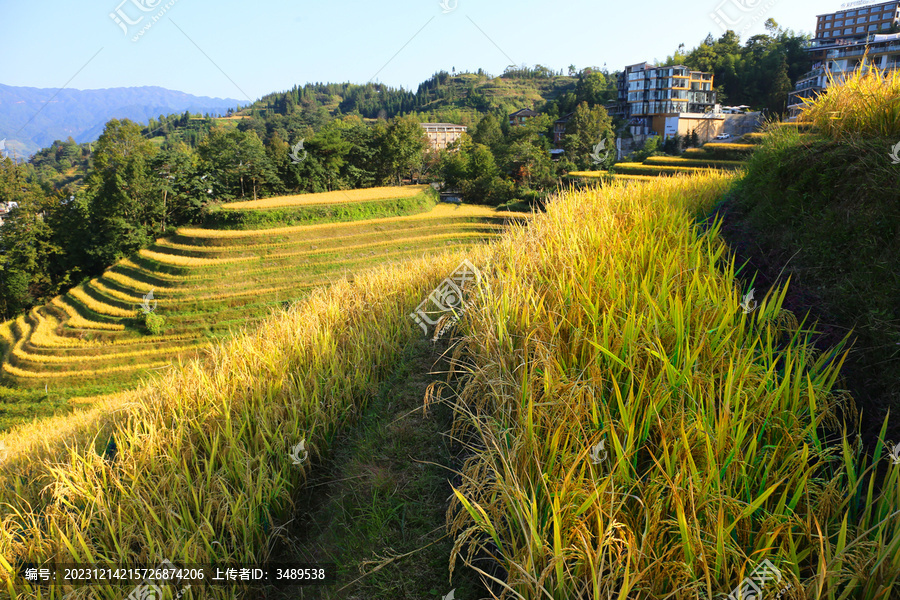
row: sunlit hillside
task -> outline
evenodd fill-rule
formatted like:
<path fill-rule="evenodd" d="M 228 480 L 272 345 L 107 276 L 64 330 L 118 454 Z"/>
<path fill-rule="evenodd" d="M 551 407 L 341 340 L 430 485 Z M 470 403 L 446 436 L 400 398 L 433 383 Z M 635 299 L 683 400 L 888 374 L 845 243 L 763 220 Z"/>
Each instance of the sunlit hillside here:
<path fill-rule="evenodd" d="M 453 408 L 453 439 L 467 451 L 447 518 L 457 578 L 464 563 L 481 572 L 500 574 L 493 593 L 512 598 L 711 598 L 726 595 L 760 564 L 772 564 L 780 576 L 767 590 L 798 598 L 885 598 L 900 579 L 900 464 L 860 453 L 852 399 L 835 386 L 843 351 L 820 354 L 809 343 L 809 331 L 783 305 L 785 287 L 749 301 L 716 228 L 697 225 L 735 181 L 733 175 L 718 173 L 609 184 L 592 190 L 563 192 L 525 227 L 516 225 L 490 245 L 439 254 L 435 246 L 422 257 L 344 278 L 263 321 L 258 329 L 212 347 L 206 362 L 187 362 L 134 393 L 106 400 L 101 409 L 23 428 L 15 437 L 18 446 L 0 466 L 0 502 L 10 508 L 0 530 L 0 553 L 8 569 L 13 562 L 174 561 L 186 564 L 264 561 L 292 516 L 289 506 L 315 468 L 334 452 L 338 432 L 353 425 L 423 333 L 408 315 L 465 258 L 480 269 L 482 279 L 452 340 L 456 375 L 425 398 Z M 163 264 L 195 260 L 230 260 L 194 268 L 225 269 L 241 282 L 264 249 L 244 250 L 264 237 L 266 252 L 301 262 L 313 230 L 299 228 L 274 240 L 269 233 L 181 231 L 181 238 L 151 252 Z M 421 215 L 378 225 L 407 236 L 436 216 Z M 243 592 L 231 587 L 188 588 L 186 598 L 232 598 Z M 20 599 L 40 596 L 21 581 L 3 588 Z M 94 597 L 119 598 L 121 588 L 93 587 Z M 403 519 L 383 523 L 400 543 Z M 352 564 L 341 567 L 347 585 L 360 578 Z M 842 447 L 827 443 L 827 432 L 845 435 Z M 308 453 L 301 462 L 291 459 L 299 441 Z M 186 279 L 177 287 L 198 290 L 203 284 Z M 861 481 L 877 465 L 884 478 Z M 266 287 L 285 285 L 274 271 Z M 317 228 L 329 232 L 358 224 Z"/>
<path fill-rule="evenodd" d="M 45 391 L 48 399 L 87 396 L 132 386 L 141 378 L 168 367 L 175 359 L 196 356 L 212 342 L 223 339 L 233 330 L 251 326 L 274 311 L 307 295 L 310 291 L 365 268 L 442 251 L 469 247 L 497 236 L 514 213 L 501 213 L 484 207 L 439 205 L 430 204 L 419 214 L 345 222 L 246 230 L 180 228 L 174 237 L 157 240 L 156 244 L 113 266 L 102 275 L 0 327 L 4 350 L 2 376 L 7 388 Z M 274 198 L 238 207 L 242 210 L 262 212 L 274 206 L 296 205 L 302 198 L 302 208 L 380 200 L 389 194 L 381 189 Z M 30 418 L 29 409 L 38 408 L 28 403 L 0 420 L 0 425 L 9 426 Z M 394 188 L 393 197 L 401 199 L 421 194 L 421 187 Z M 161 317 L 161 326 L 151 322 Z"/>

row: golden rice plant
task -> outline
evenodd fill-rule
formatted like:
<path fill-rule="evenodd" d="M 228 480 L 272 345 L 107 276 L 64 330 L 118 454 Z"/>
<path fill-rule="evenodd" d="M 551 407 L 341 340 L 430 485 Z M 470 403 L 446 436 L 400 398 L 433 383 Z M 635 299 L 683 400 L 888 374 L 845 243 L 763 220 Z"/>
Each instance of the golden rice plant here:
<path fill-rule="evenodd" d="M 756 144 L 740 143 L 712 142 L 707 142 L 700 151 L 715 151 L 719 150 L 730 151 L 752 152 L 756 148 Z"/>
<path fill-rule="evenodd" d="M 406 238 L 388 239 L 382 242 L 346 246 L 340 249 L 343 251 L 347 251 L 359 249 L 369 249 L 382 248 L 386 246 L 393 246 L 404 243 L 430 243 L 450 240 L 451 239 L 480 239 L 490 235 L 483 232 L 472 232 L 468 233 L 444 233 L 410 237 Z M 264 258 L 271 259 L 289 258 L 309 254 L 314 254 L 318 251 L 302 251 L 300 252 L 290 252 L 269 254 Z"/>
<path fill-rule="evenodd" d="M 172 293 L 176 284 L 183 283 L 192 279 L 200 279 L 208 277 L 208 275 L 166 277 L 157 272 L 147 271 L 133 264 L 127 268 L 134 269 L 160 280 L 166 285 L 159 285 L 158 287 L 133 278 L 126 274 L 116 270 L 114 267 L 104 272 L 103 277 L 133 290 L 135 295 L 143 296 L 150 289 L 163 289 L 168 293 Z M 128 260 L 118 263 L 124 266 Z"/>
<path fill-rule="evenodd" d="M 179 266 L 198 267 L 216 266 L 236 263 L 248 261 L 259 260 L 257 256 L 243 256 L 224 258 L 201 258 L 162 253 L 153 251 L 148 249 L 142 249 L 137 253 L 141 256 L 163 264 Z"/>
<path fill-rule="evenodd" d="M 439 250 L 444 251 L 449 247 L 460 248 L 481 242 L 487 236 L 465 237 L 455 236 L 439 236 L 425 244 L 416 244 L 388 250 L 371 244 L 345 247 L 344 251 L 363 250 L 350 260 L 345 256 L 323 260 L 307 261 L 290 265 L 281 264 L 277 266 L 258 268 L 242 273 L 229 273 L 231 280 L 215 282 L 205 286 L 179 289 L 182 295 L 158 300 L 161 305 L 169 304 L 175 311 L 183 304 L 195 301 L 212 301 L 265 293 L 269 295 L 283 291 L 300 290 L 328 283 L 329 279 L 345 269 L 364 267 L 374 261 L 380 262 L 408 258 L 411 254 Z M 301 253 L 279 254 L 278 259 L 293 259 L 308 256 L 315 259 L 315 253 Z M 331 267 L 329 271 L 299 274 L 294 269 L 306 267 L 320 269 Z M 227 292 L 209 295 L 196 295 L 202 290 L 227 288 Z M 405 242 L 415 242 L 415 239 L 394 240 L 390 247 Z M 258 289 L 265 284 L 267 289 Z M 273 286 L 280 283 L 285 285 Z"/>
<path fill-rule="evenodd" d="M 11 331 L 12 322 L 8 321 L 0 324 L 0 336 L 7 344 L 11 345 L 15 343 L 15 339 Z"/>
<path fill-rule="evenodd" d="M 700 174 L 712 172 L 718 169 L 712 168 L 689 166 L 664 165 L 625 162 L 615 164 L 614 167 L 616 174 L 630 174 L 639 175 L 644 174 L 662 176 L 681 174 Z"/>
<path fill-rule="evenodd" d="M 147 276 L 163 282 L 178 282 L 185 278 L 185 275 L 179 274 L 175 275 L 158 271 L 151 271 L 136 263 L 128 257 L 120 261 L 113 269 L 119 266 L 142 273 Z M 146 284 L 140 282 L 139 286 L 145 286 Z M 160 287 L 166 287 L 161 284 Z"/>
<path fill-rule="evenodd" d="M 75 308 L 70 305 L 61 297 L 56 297 L 51 302 L 51 304 L 61 309 L 67 314 L 68 318 L 64 322 L 65 326 L 76 329 L 93 329 L 115 331 L 124 331 L 125 325 L 118 323 L 107 323 L 91 321 L 84 318 L 79 314 Z"/>
<path fill-rule="evenodd" d="M 32 331 L 28 341 L 32 344 L 39 346 L 50 347 L 88 347 L 92 345 L 92 342 L 78 339 L 61 337 L 56 335 L 56 330 L 60 323 L 54 316 L 43 314 L 39 308 L 35 308 L 31 313 L 34 317 L 37 323 Z"/>
<path fill-rule="evenodd" d="M 84 306 L 97 314 L 115 317 L 123 317 L 128 318 L 136 316 L 136 310 L 128 310 L 115 306 L 110 305 L 96 299 L 86 293 L 82 286 L 70 289 L 68 294 Z"/>
<path fill-rule="evenodd" d="M 712 170 L 713 169 L 706 169 L 689 166 L 683 166 L 676 164 L 668 164 L 664 165 L 654 165 L 654 169 L 665 171 L 684 173 L 700 173 Z M 646 167 L 650 165 L 644 163 L 624 162 L 614 164 L 615 168 L 623 167 L 628 168 Z"/>
<path fill-rule="evenodd" d="M 828 72 L 829 85 L 825 92 L 813 98 L 804 98 L 798 122 L 811 124 L 820 132 L 832 138 L 840 138 L 848 136 L 869 136 L 895 138 L 900 137 L 900 70 L 884 71 L 873 65 L 869 59 L 862 64 L 842 79 L 837 80 L 832 73 Z"/>
<path fill-rule="evenodd" d="M 161 347 L 153 347 L 137 350 L 88 355 L 78 355 L 76 359 L 78 363 L 118 360 L 128 358 L 162 355 L 174 355 L 183 351 L 193 350 L 205 345 L 205 342 L 195 343 L 183 345 L 168 345 Z M 30 353 L 17 346 L 11 354 L 24 361 L 41 364 L 70 364 L 74 362 L 72 356 L 63 354 L 49 355 Z"/>
<path fill-rule="evenodd" d="M 761 144 L 765 140 L 766 134 L 762 132 L 753 132 L 744 134 L 740 139 L 741 144 L 742 143 Z"/>
<path fill-rule="evenodd" d="M 494 558 L 505 573 L 502 598 L 587 598 L 708 599 L 729 593 L 764 559 L 771 560 L 785 577 L 780 585 L 764 590 L 771 597 L 790 584 L 789 598 L 886 598 L 900 582 L 900 467 L 875 456 L 887 485 L 877 490 L 855 435 L 853 400 L 833 387 L 845 355 L 843 346 L 821 355 L 792 315 L 782 307 L 787 288 L 775 289 L 751 307 L 736 287 L 734 265 L 715 227 L 701 232 L 692 216 L 706 214 L 731 186 L 732 175 L 711 174 L 624 184 L 562 194 L 526 228 L 516 227 L 495 246 L 481 291 L 468 315 L 457 367 L 462 382 L 455 404 L 454 438 L 472 441 L 447 521 L 456 540 L 453 555 L 490 577 L 474 558 L 478 552 Z M 842 427 L 847 436 L 842 449 L 826 445 L 820 433 L 822 427 Z"/>
<path fill-rule="evenodd" d="M 611 173 L 603 171 L 577 171 L 575 172 L 569 172 L 567 176 L 574 177 L 578 177 L 590 179 L 597 179 L 599 183 L 607 181 L 648 181 L 657 179 L 659 176 L 645 175 L 635 175 L 629 174 Z"/>
<path fill-rule="evenodd" d="M 207 358 L 188 361 L 158 377 L 113 409 L 112 401 L 100 409 L 73 418 L 64 435 L 50 431 L 40 422 L 21 427 L 16 435 L 20 446 L 13 460 L 0 464 L 0 501 L 5 515 L 0 524 L 0 575 L 9 594 L 19 598 L 38 598 L 38 589 L 8 576 L 13 561 L 57 562 L 157 562 L 166 557 L 181 563 L 264 562 L 277 520 L 286 519 L 292 492 L 327 448 L 328 440 L 361 410 L 402 358 L 403 348 L 422 332 L 407 315 L 465 257 L 480 265 L 485 252 L 470 248 L 466 253 L 443 254 L 370 271 L 316 292 L 251 331 L 244 331 L 221 345 L 210 348 Z M 310 460 L 298 467 L 288 458 L 292 446 L 303 440 Z M 119 451 L 116 461 L 105 461 L 97 452 L 113 434 Z M 91 586 L 96 598 L 121 599 L 121 587 Z M 235 593 L 225 587 L 205 587 L 204 598 L 227 598 Z"/>
<path fill-rule="evenodd" d="M 162 368 L 171 366 L 171 362 L 167 360 L 142 363 L 102 367 L 94 369 L 88 369 L 53 371 L 34 371 L 20 368 L 8 363 L 3 364 L 2 369 L 6 374 L 25 379 L 54 379 L 87 377 L 94 378 L 109 374 Z"/>
<path fill-rule="evenodd" d="M 370 240 L 375 241 L 385 236 L 400 236 L 414 231 L 439 228 L 444 231 L 468 228 L 479 228 L 499 230 L 501 226 L 488 223 L 480 223 L 470 219 L 445 219 L 406 224 L 402 227 L 389 227 L 385 224 L 367 227 L 358 227 L 355 222 L 344 224 L 349 226 L 331 231 L 304 232 L 307 235 L 290 235 L 283 241 L 268 243 L 261 243 L 255 240 L 243 244 L 207 246 L 166 243 L 157 246 L 185 251 L 206 253 L 215 256 L 221 256 L 233 252 L 262 251 L 306 244 L 315 244 L 319 248 L 335 246 L 343 247 L 350 240 Z"/>
<path fill-rule="evenodd" d="M 99 279 L 93 279 L 88 284 L 93 289 L 105 295 L 110 296 L 119 300 L 135 304 L 139 304 L 143 301 L 144 297 L 151 289 L 155 291 L 158 288 L 153 288 L 144 284 L 145 291 L 135 291 L 131 294 L 123 292 L 115 288 L 107 286 Z M 169 293 L 168 288 L 164 292 Z M 103 276 L 106 277 L 106 272 Z"/>
<path fill-rule="evenodd" d="M 649 165 L 662 165 L 715 168 L 724 169 L 737 169 L 741 168 L 746 164 L 742 161 L 707 159 L 695 159 L 671 156 L 650 156 L 642 164 Z"/>
<path fill-rule="evenodd" d="M 571 171 L 567 173 L 570 176 L 577 177 L 596 178 L 605 177 L 611 175 L 606 171 Z"/>
<path fill-rule="evenodd" d="M 415 185 L 413 186 L 365 188 L 367 189 L 340 190 L 328 192 L 282 196 L 251 201 L 241 201 L 225 203 L 220 206 L 226 210 L 242 210 L 267 209 L 316 205 L 343 204 L 413 197 L 423 193 L 428 187 L 427 185 Z"/>

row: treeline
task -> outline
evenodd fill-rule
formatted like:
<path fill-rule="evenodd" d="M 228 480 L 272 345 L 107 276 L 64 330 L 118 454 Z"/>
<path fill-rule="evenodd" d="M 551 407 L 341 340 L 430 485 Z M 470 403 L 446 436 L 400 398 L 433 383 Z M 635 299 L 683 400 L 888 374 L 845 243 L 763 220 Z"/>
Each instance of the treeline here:
<path fill-rule="evenodd" d="M 355 84 L 348 83 L 334 84 L 319 83 L 296 86 L 289 91 L 270 94 L 261 99 L 251 107 L 262 114 L 287 116 L 300 112 L 313 112 L 324 107 L 332 108 L 338 115 L 357 114 L 365 118 L 387 118 L 450 106 L 475 109 L 482 112 L 501 108 L 501 100 L 493 99 L 481 89 L 490 83 L 495 78 L 480 69 L 476 73 L 439 71 L 418 86 L 415 92 L 402 88 L 394 88 L 379 83 Z M 553 83 L 556 77 L 562 77 L 562 71 L 556 72 L 537 64 L 534 68 L 509 66 L 500 79 Z M 570 66 L 570 76 L 581 78 L 597 70 L 587 69 L 577 72 Z M 558 82 L 560 87 L 570 86 L 569 78 Z M 612 76 L 613 91 L 616 80 Z"/>
<path fill-rule="evenodd" d="M 717 39 L 710 35 L 698 46 L 689 52 L 684 51 L 683 45 L 662 64 L 667 65 L 683 64 L 694 70 L 713 72 L 718 102 L 724 104 L 743 104 L 756 108 L 765 108 L 771 113 L 785 112 L 788 94 L 799 77 L 811 69 L 811 60 L 804 46 L 810 38 L 779 27 L 773 19 L 768 19 L 765 24 L 766 33 L 749 37 L 742 47 L 738 34 L 730 30 Z"/>
<path fill-rule="evenodd" d="M 447 188 L 458 191 L 465 201 L 497 205 L 514 199 L 541 200 L 550 191 L 557 189 L 562 175 L 571 170 L 608 168 L 615 160 L 615 152 L 604 153 L 601 157 L 592 151 L 596 145 L 603 143 L 605 148 L 615 148 L 615 125 L 603 106 L 583 102 L 576 107 L 566 125 L 565 135 L 561 143 L 564 154 L 557 162 L 551 159 L 553 115 L 541 114 L 522 125 L 510 126 L 506 113 L 485 115 L 451 150 L 440 155 L 435 169 Z"/>

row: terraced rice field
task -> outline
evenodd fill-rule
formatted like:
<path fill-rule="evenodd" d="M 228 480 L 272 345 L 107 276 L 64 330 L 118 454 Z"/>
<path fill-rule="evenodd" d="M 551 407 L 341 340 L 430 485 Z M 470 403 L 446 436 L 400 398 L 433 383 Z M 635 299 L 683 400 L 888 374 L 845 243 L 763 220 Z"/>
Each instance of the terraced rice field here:
<path fill-rule="evenodd" d="M 479 244 L 498 236 L 509 220 L 529 217 L 523 213 L 498 212 L 484 207 L 438 205 L 428 212 L 415 215 L 336 223 L 249 230 L 180 228 L 172 238 L 161 239 L 92 280 L 17 319 L 0 325 L 0 345 L 4 349 L 0 374 L 4 385 L 15 388 L 52 388 L 63 396 L 85 395 L 125 388 L 143 376 L 201 352 L 210 342 L 266 317 L 273 309 L 304 296 L 311 290 L 372 266 Z M 151 290 L 154 300 L 148 305 L 166 319 L 166 328 L 162 335 L 148 335 L 143 329 L 141 304 Z M 366 194 L 346 192 L 365 202 Z M 411 186 L 409 193 L 421 193 L 420 188 Z M 293 202 L 294 196 L 280 201 Z"/>
<path fill-rule="evenodd" d="M 229 202 L 214 208 L 206 217 L 206 226 L 215 229 L 269 229 L 276 227 L 344 222 L 417 214 L 428 210 L 434 206 L 434 194 L 429 185 L 411 185 L 335 191 L 321 193 L 292 195 L 248 201 Z"/>
<path fill-rule="evenodd" d="M 687 148 L 681 157 L 669 156 L 654 156 L 646 158 L 643 162 L 621 162 L 614 165 L 612 171 L 575 171 L 567 173 L 569 178 L 584 180 L 594 180 L 606 182 L 622 180 L 645 181 L 661 177 L 683 174 L 709 174 L 718 171 L 735 171 L 741 169 L 748 155 L 762 139 L 762 133 L 750 133 L 740 138 L 740 143 L 707 143 L 701 148 Z"/>

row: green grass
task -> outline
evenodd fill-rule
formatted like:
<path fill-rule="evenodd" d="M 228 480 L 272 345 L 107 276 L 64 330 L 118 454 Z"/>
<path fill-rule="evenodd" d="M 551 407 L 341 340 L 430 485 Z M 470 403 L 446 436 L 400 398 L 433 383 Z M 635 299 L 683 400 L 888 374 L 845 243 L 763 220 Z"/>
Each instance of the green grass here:
<path fill-rule="evenodd" d="M 290 207 L 263 210 L 253 209 L 213 210 L 206 215 L 205 226 L 209 228 L 230 229 L 262 229 L 280 226 L 307 225 L 417 214 L 430 210 L 436 203 L 433 193 L 424 192 L 414 197 L 380 199 L 363 202 L 349 202 L 345 204 L 330 204 Z"/>
<path fill-rule="evenodd" d="M 900 442 L 900 393 L 895 382 L 900 381 L 900 270 L 900 244 L 896 243 L 900 225 L 897 199 L 900 186 L 900 169 L 890 161 L 888 153 L 897 140 L 886 137 L 849 138 L 838 141 L 822 135 L 799 134 L 794 127 L 772 126 L 766 139 L 748 163 L 748 175 L 720 212 L 726 216 L 727 239 L 744 260 L 749 260 L 773 283 L 789 276 L 798 292 L 790 298 L 793 309 L 802 315 L 809 311 L 822 320 L 822 333 L 829 344 L 851 331 L 856 341 L 845 371 L 846 383 L 869 416 L 865 426 L 865 437 L 871 448 L 889 409 L 891 413 L 890 437 Z"/>
<path fill-rule="evenodd" d="M 419 339 L 405 350 L 402 360 L 363 412 L 358 423 L 337 438 L 334 452 L 312 471 L 307 486 L 295 499 L 296 513 L 302 516 L 287 530 L 287 540 L 276 549 L 274 561 L 289 563 L 328 561 L 339 565 L 338 583 L 333 587 L 303 589 L 303 597 L 312 600 L 353 597 L 406 599 L 441 598 L 454 588 L 457 598 L 476 598 L 481 587 L 474 573 L 457 570 L 451 584 L 448 569 L 453 540 L 440 528 L 452 490 L 448 480 L 455 465 L 452 441 L 445 435 L 453 416 L 446 403 L 431 404 L 426 411 L 422 400 L 429 386 L 445 378 L 436 373 L 447 368 L 446 360 L 434 365 L 438 350 L 427 340 Z M 268 596 L 274 600 L 298 597 L 299 588 Z M 367 566 L 365 574 L 360 573 L 359 565 Z"/>

